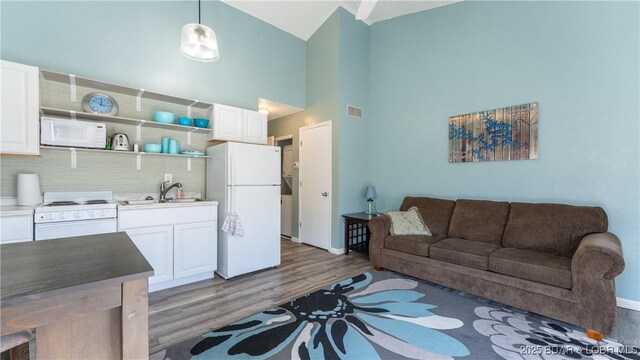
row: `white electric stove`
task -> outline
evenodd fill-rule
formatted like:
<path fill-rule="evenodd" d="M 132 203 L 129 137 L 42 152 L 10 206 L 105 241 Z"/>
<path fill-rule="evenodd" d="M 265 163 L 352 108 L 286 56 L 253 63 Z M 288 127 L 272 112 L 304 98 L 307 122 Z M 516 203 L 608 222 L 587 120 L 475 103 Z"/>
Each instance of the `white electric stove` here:
<path fill-rule="evenodd" d="M 35 227 L 35 240 L 44 240 L 76 236 L 115 232 L 117 231 L 117 207 L 111 191 L 99 191 L 97 192 L 45 192 L 43 205 L 36 208 L 34 217 Z"/>

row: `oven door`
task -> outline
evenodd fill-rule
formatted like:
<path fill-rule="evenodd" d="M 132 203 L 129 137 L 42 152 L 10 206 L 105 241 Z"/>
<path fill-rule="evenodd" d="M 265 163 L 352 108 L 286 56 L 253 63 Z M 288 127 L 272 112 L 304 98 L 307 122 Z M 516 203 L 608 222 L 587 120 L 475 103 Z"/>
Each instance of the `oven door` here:
<path fill-rule="evenodd" d="M 44 240 L 68 237 L 117 232 L 117 218 L 110 218 L 110 219 L 88 220 L 50 223 L 35 224 L 35 240 Z"/>

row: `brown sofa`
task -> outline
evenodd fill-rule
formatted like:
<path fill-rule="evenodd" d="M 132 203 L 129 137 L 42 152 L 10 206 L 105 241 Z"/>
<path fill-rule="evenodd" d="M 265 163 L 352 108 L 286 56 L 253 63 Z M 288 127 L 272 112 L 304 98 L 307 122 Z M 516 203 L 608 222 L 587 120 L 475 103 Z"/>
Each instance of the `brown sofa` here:
<path fill-rule="evenodd" d="M 454 201 L 422 197 L 406 197 L 401 206 L 402 211 L 416 205 L 433 236 L 416 235 L 390 236 L 390 217 L 381 215 L 368 222 L 371 232 L 370 257 L 375 269 L 385 268 L 557 319 L 605 334 L 611 332 L 616 316 L 616 302 L 613 279 L 624 270 L 624 261 L 619 239 L 607 231 L 608 223 L 607 216 L 602 208 L 551 204 L 515 203 L 472 200 Z"/>

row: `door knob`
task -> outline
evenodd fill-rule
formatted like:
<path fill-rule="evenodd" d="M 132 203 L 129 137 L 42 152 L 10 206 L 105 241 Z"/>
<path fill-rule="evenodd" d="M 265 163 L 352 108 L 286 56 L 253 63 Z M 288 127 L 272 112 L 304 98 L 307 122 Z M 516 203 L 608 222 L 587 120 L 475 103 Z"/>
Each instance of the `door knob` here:
<path fill-rule="evenodd" d="M 323 197 L 327 197 L 328 195 L 328 193 L 327 192 L 323 192 L 322 195 Z"/>

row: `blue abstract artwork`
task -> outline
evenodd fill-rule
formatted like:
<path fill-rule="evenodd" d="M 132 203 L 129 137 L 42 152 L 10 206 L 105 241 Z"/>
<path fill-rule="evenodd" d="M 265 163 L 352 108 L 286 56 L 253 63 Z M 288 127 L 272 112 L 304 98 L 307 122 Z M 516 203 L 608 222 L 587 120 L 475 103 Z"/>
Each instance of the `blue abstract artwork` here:
<path fill-rule="evenodd" d="M 538 102 L 525 104 L 449 117 L 449 162 L 474 162 L 512 160 L 521 160 L 538 159 Z"/>

